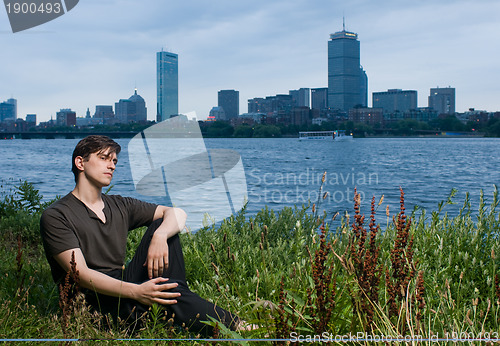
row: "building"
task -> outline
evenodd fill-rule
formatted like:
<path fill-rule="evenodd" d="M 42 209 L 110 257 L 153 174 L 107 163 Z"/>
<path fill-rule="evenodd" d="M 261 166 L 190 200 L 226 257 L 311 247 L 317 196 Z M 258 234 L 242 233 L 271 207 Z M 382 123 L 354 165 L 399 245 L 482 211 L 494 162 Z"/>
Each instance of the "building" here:
<path fill-rule="evenodd" d="M 311 107 L 312 109 L 325 110 L 328 108 L 328 88 L 312 88 L 311 91 Z"/>
<path fill-rule="evenodd" d="M 405 112 L 417 109 L 417 91 L 415 90 L 390 89 L 385 92 L 373 92 L 372 97 L 372 104 L 373 108 L 381 108 L 387 113 L 401 112 Z"/>
<path fill-rule="evenodd" d="M 101 118 L 95 118 L 91 117 L 91 114 L 89 108 L 87 108 L 86 115 L 85 117 L 77 117 L 76 120 L 76 126 L 81 127 L 91 126 L 98 125 L 102 125 L 103 123 L 103 119 Z"/>
<path fill-rule="evenodd" d="M 348 118 L 350 121 L 368 124 L 370 125 L 374 125 L 378 123 L 383 125 L 384 121 L 384 112 L 382 108 L 373 108 L 360 107 L 356 108 L 353 108 L 349 110 Z"/>
<path fill-rule="evenodd" d="M 14 119 L 17 119 L 17 100 L 13 98 L 11 98 L 6 101 L 8 104 L 12 104 L 14 107 Z"/>
<path fill-rule="evenodd" d="M 367 77 L 365 72 L 360 65 L 360 44 L 357 33 L 345 31 L 345 25 L 343 30 L 330 35 L 330 39 L 328 42 L 328 105 L 330 109 L 337 109 L 345 112 L 357 105 L 362 105 L 366 104 L 367 98 Z"/>
<path fill-rule="evenodd" d="M 122 123 L 139 122 L 147 122 L 147 108 L 144 100 L 141 96 L 137 94 L 137 89 L 135 89 L 133 95 L 128 99 L 120 99 L 115 105 L 116 118 L 118 122 Z"/>
<path fill-rule="evenodd" d="M 299 126 L 302 125 L 311 124 L 312 122 L 312 116 L 310 108 L 305 106 L 301 106 L 303 107 L 294 107 L 292 110 L 291 115 L 290 124 Z"/>
<path fill-rule="evenodd" d="M 224 108 L 215 106 L 211 109 L 209 113 L 209 119 L 222 120 L 230 120 L 228 119 L 227 119 L 226 114 Z"/>
<path fill-rule="evenodd" d="M 455 88 L 447 87 L 449 88 L 441 88 L 430 88 L 430 95 L 428 99 L 428 104 L 429 108 L 432 108 L 438 112 L 438 114 L 455 114 Z"/>
<path fill-rule="evenodd" d="M 231 125 L 236 126 L 243 124 L 247 124 L 249 125 L 265 123 L 266 115 L 267 114 L 259 113 L 243 113 L 237 118 L 239 119 L 234 119 L 231 121 Z"/>
<path fill-rule="evenodd" d="M 36 114 L 27 114 L 26 117 L 26 123 L 28 123 L 30 127 L 36 126 L 37 118 Z"/>
<path fill-rule="evenodd" d="M 404 114 L 404 118 L 407 119 L 411 119 L 422 122 L 429 122 L 433 120 L 437 119 L 438 115 L 436 111 L 434 109 L 426 107 L 418 107 L 420 108 L 410 110 L 405 112 Z"/>
<path fill-rule="evenodd" d="M 268 112 L 268 103 L 265 98 L 254 98 L 248 100 L 248 113 L 260 113 L 267 114 Z"/>
<path fill-rule="evenodd" d="M 115 122 L 115 115 L 113 111 L 113 107 L 110 105 L 96 105 L 96 108 L 95 113 L 93 117 L 95 119 L 99 119 L 100 123 L 105 124 L 114 124 Z"/>
<path fill-rule="evenodd" d="M 59 126 L 76 126 L 76 112 L 75 112 L 70 109 L 61 109 L 60 111 L 56 113 L 56 125 Z"/>
<path fill-rule="evenodd" d="M 157 52 L 157 121 L 163 121 L 179 114 L 178 105 L 178 55 L 170 52 L 166 52 L 162 50 L 161 52 Z"/>
<path fill-rule="evenodd" d="M 360 99 L 359 104 L 364 107 L 368 107 L 368 78 L 366 72 L 360 65 Z"/>
<path fill-rule="evenodd" d="M 488 112 L 484 110 L 477 110 L 473 108 L 471 108 L 466 112 L 464 114 L 467 120 L 468 121 L 477 125 L 482 126 L 486 125 L 488 122 L 490 117 Z"/>
<path fill-rule="evenodd" d="M 289 94 L 292 98 L 293 106 L 296 107 L 310 107 L 310 89 L 308 88 L 301 88 L 297 90 L 291 90 L 290 89 Z"/>
<path fill-rule="evenodd" d="M 15 121 L 16 119 L 16 107 L 14 104 L 6 102 L 2 102 L 1 104 L 0 102 L 0 122 L 11 121 Z"/>
<path fill-rule="evenodd" d="M 225 116 L 225 120 L 229 120 L 238 117 L 239 113 L 239 91 L 233 90 L 220 90 L 218 93 L 218 106 L 224 110 Z"/>
<path fill-rule="evenodd" d="M 277 114 L 279 111 L 284 112 L 290 112 L 293 107 L 293 100 L 291 95 L 281 94 L 273 96 L 268 96 L 264 99 L 265 98 L 256 98 L 248 100 L 248 113 L 262 113 L 267 114 L 272 113 Z"/>

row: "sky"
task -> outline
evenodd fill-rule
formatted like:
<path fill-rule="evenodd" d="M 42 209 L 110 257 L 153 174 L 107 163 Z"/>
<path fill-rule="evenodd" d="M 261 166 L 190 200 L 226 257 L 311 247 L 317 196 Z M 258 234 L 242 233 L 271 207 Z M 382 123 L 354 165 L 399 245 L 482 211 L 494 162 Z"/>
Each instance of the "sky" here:
<path fill-rule="evenodd" d="M 345 1 L 323 0 L 211 0 L 140 0 L 81 0 L 76 7 L 64 15 L 40 26 L 13 34 L 5 10 L 0 8 L 0 102 L 12 97 L 18 100 L 18 118 L 25 118 L 26 114 L 35 113 L 38 121 L 47 121 L 62 108 L 70 108 L 83 117 L 88 107 L 94 115 L 96 105 L 113 105 L 120 99 L 130 98 L 135 88 L 146 101 L 149 121 L 156 119 L 156 52 L 164 50 L 179 54 L 179 112 L 185 114 L 194 111 L 199 119 L 205 119 L 213 106 L 217 106 L 217 91 L 224 89 L 234 89 L 240 91 L 240 113 L 247 113 L 247 99 L 286 93 L 293 89 L 327 87 L 327 44 L 330 34 L 341 30 L 344 16 L 347 30 L 358 33 L 361 49 L 361 64 L 368 75 L 369 107 L 373 92 L 391 89 L 418 90 L 418 107 L 426 107 L 430 87 L 456 87 L 456 111 L 463 112 L 471 108 L 490 111 L 500 111 L 500 18 L 500 1 L 496 0 L 359 0 Z"/>

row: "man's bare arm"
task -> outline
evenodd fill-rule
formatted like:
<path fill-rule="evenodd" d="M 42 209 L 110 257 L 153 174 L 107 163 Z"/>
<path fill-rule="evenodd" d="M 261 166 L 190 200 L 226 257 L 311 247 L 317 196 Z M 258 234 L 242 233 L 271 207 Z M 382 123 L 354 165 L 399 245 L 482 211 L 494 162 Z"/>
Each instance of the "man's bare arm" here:
<path fill-rule="evenodd" d="M 161 224 L 155 232 L 155 234 L 161 234 L 167 237 L 167 239 L 174 235 L 178 233 L 185 228 L 186 223 L 187 215 L 183 209 L 178 208 L 174 207 L 170 207 L 159 205 L 156 209 L 153 217 L 153 221 L 163 217 L 163 220 Z"/>
<path fill-rule="evenodd" d="M 163 272 L 168 266 L 168 249 L 167 240 L 184 229 L 187 217 L 186 213 L 182 209 L 163 206 L 159 205 L 156 209 L 153 219 L 156 220 L 160 218 L 164 218 L 162 222 L 155 232 L 149 246 L 147 259 L 144 265 L 147 265 L 149 278 L 161 276 Z"/>
<path fill-rule="evenodd" d="M 97 292 L 106 295 L 133 299 L 145 305 L 151 305 L 155 303 L 166 305 L 177 303 L 176 299 L 181 294 L 177 292 L 169 292 L 179 284 L 175 283 L 167 283 L 168 279 L 159 277 L 145 282 L 141 284 L 135 284 L 119 280 L 87 267 L 86 261 L 80 248 L 74 248 L 53 256 L 67 273 L 70 269 L 70 264 L 72 253 L 74 252 L 76 268 L 79 272 L 79 278 L 80 286 Z"/>

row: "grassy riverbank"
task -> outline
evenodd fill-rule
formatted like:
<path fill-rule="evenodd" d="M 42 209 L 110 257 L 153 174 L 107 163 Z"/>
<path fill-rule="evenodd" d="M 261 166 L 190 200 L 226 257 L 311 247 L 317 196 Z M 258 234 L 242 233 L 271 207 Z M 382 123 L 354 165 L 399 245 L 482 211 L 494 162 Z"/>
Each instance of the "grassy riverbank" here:
<path fill-rule="evenodd" d="M 496 190 L 494 195 L 485 197 L 475 207 L 466 199 L 459 215 L 451 219 L 445 214 L 446 205 L 453 202 L 452 198 L 436 206 L 437 211 L 414 214 L 405 211 L 403 193 L 400 210 L 387 210 L 383 201 L 357 201 L 350 215 L 331 219 L 317 213 L 318 207 L 274 210 L 265 209 L 252 217 L 246 217 L 243 212 L 225 221 L 221 226 L 204 229 L 196 233 L 182 235 L 187 275 L 192 290 L 262 328 L 239 335 L 219 328 L 218 338 L 259 338 L 298 339 L 333 337 L 352 336 L 384 336 L 424 338 L 483 337 L 500 338 L 500 213 L 498 209 L 498 194 Z M 108 322 L 89 312 L 84 301 L 78 299 L 62 314 L 57 290 L 52 281 L 38 234 L 40 213 L 46 205 L 31 184 L 24 183 L 2 193 L 0 204 L 0 339 L 53 338 L 109 339 L 124 338 L 189 338 L 189 333 L 168 326 L 169 317 L 154 306 L 144 329 L 132 331 L 122 328 L 118 323 Z M 131 254 L 143 230 L 133 231 L 129 244 Z"/>

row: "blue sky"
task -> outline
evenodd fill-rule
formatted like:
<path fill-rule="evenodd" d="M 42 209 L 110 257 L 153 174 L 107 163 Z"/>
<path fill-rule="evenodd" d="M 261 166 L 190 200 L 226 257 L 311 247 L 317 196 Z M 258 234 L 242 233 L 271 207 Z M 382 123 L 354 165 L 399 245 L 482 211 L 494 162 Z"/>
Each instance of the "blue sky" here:
<path fill-rule="evenodd" d="M 82 0 L 72 11 L 48 23 L 16 34 L 12 34 L 5 9 L 0 11 L 0 102 L 14 96 L 18 101 L 18 116 L 24 118 L 27 113 L 37 113 L 39 122 L 49 120 L 61 108 L 71 108 L 83 117 L 87 108 L 94 114 L 96 105 L 112 105 L 120 99 L 130 97 L 136 87 L 148 106 L 148 119 L 153 120 L 156 115 L 156 52 L 165 49 L 179 54 L 179 110 L 183 113 L 195 111 L 199 118 L 205 118 L 212 107 L 217 105 L 217 90 L 235 89 L 240 91 L 240 113 L 246 112 L 248 98 L 288 93 L 289 89 L 327 87 L 327 43 L 330 33 L 342 30 L 342 16 L 346 17 L 346 29 L 358 33 L 361 44 L 361 62 L 369 77 L 369 106 L 372 92 L 396 88 L 418 90 L 418 106 L 426 106 L 430 87 L 456 87 L 456 110 L 462 112 L 472 107 L 492 111 L 500 110 L 499 62 L 500 48 L 500 0 L 455 1 L 359 0 L 340 2 L 331 0 L 249 1 L 94 0 Z"/>

